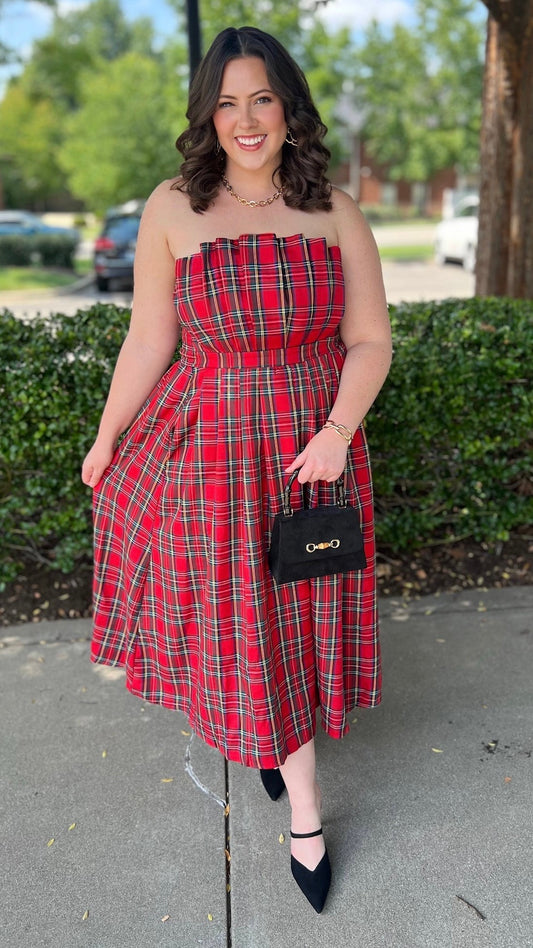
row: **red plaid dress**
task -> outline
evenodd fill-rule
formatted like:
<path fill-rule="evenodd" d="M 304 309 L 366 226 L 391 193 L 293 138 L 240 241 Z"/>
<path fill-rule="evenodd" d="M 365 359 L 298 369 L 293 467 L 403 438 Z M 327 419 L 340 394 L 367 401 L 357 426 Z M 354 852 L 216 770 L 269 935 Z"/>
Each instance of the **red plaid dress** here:
<path fill-rule="evenodd" d="M 327 246 L 326 239 L 261 234 L 204 243 L 199 252 L 176 261 L 176 308 L 184 330 L 181 357 L 163 376 L 127 433 L 95 493 L 95 606 L 92 660 L 125 667 L 128 690 L 146 700 L 183 711 L 196 733 L 230 759 L 255 767 L 273 768 L 315 735 L 317 707 L 326 732 L 337 739 L 348 731 L 348 714 L 355 706 L 372 707 L 380 701 L 380 661 L 377 623 L 371 475 L 363 428 L 358 430 L 349 451 L 346 480 L 347 500 L 360 510 L 368 567 L 363 571 L 277 586 L 268 571 L 267 556 L 272 519 L 280 510 L 286 468 L 326 420 L 334 400 L 345 351 L 337 330 L 345 303 L 340 248 Z M 333 486 L 320 481 L 310 489 L 311 503 L 332 503 Z M 303 501 L 293 489 L 295 507 Z"/>

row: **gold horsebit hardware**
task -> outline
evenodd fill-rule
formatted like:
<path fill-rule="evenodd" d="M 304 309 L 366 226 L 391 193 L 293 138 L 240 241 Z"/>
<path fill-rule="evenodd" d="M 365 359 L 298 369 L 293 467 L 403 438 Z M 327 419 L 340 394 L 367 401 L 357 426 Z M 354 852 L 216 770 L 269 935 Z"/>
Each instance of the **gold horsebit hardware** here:
<path fill-rule="evenodd" d="M 324 550 L 329 548 L 336 549 L 340 546 L 340 539 L 333 539 L 329 542 L 323 541 L 317 544 L 311 543 L 306 544 L 306 550 L 308 553 L 312 553 L 318 550 Z"/>

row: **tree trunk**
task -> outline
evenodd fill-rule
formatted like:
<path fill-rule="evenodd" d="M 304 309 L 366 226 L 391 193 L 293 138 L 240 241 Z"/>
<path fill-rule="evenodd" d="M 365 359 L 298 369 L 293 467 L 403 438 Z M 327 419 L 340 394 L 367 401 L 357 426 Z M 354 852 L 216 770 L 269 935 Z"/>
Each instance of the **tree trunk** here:
<path fill-rule="evenodd" d="M 533 0 L 485 0 L 490 12 L 488 24 L 483 103 L 479 228 L 476 276 L 476 295 L 506 295 L 523 298 L 533 298 Z"/>

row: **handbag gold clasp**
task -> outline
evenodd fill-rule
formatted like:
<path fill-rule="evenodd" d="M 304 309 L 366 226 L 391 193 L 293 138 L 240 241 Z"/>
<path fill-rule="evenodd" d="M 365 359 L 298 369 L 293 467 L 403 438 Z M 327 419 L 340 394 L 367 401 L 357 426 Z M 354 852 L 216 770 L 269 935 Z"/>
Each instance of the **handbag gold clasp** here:
<path fill-rule="evenodd" d="M 308 553 L 312 553 L 318 550 L 324 550 L 329 548 L 336 549 L 340 546 L 340 540 L 335 538 L 330 541 L 323 541 L 317 544 L 311 543 L 306 544 L 306 550 Z"/>

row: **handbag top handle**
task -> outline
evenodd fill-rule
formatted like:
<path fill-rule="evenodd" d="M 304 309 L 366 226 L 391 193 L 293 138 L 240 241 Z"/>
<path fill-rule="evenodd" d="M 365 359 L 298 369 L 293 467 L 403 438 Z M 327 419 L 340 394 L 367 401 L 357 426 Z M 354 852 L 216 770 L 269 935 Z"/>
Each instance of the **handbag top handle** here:
<path fill-rule="evenodd" d="M 298 468 L 292 473 L 284 490 L 283 497 L 283 515 L 290 518 L 293 514 L 293 510 L 291 504 L 291 492 L 293 484 L 296 479 L 301 468 Z M 336 501 L 337 506 L 343 508 L 347 507 L 344 484 L 344 476 L 342 475 L 335 481 Z"/>

